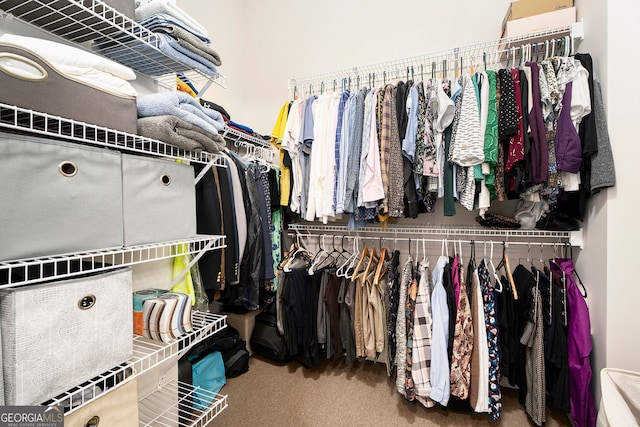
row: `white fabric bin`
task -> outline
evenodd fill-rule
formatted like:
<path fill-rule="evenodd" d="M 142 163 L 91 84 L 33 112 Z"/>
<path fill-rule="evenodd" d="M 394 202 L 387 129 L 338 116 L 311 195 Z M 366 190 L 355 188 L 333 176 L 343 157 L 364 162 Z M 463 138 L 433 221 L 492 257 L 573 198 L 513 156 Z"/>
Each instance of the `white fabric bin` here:
<path fill-rule="evenodd" d="M 2 349 L 5 405 L 37 405 L 128 360 L 133 353 L 131 296 L 132 292 L 132 269 L 128 267 L 96 275 L 49 283 L 0 290 L 0 325 L 2 336 Z"/>

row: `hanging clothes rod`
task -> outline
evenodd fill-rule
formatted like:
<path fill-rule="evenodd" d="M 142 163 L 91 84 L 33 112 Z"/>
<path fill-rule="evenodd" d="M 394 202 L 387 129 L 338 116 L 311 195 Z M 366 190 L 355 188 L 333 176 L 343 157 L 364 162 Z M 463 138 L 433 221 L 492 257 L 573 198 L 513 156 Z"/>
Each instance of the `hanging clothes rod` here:
<path fill-rule="evenodd" d="M 430 77 L 435 73 L 442 73 L 455 70 L 455 63 L 461 58 L 465 59 L 466 68 L 483 64 L 492 65 L 501 62 L 506 54 L 514 47 L 524 46 L 528 44 L 540 44 L 547 40 L 568 36 L 572 39 L 572 43 L 582 39 L 584 31 L 582 21 L 573 24 L 523 35 L 489 41 L 433 52 L 427 54 L 388 61 L 290 79 L 288 83 L 289 94 L 297 94 L 307 92 L 314 93 L 339 88 L 348 87 L 349 83 L 356 85 L 358 80 L 361 86 L 368 84 L 372 86 L 387 83 L 397 79 L 413 79 Z"/>
<path fill-rule="evenodd" d="M 379 227 L 367 226 L 351 231 L 344 226 L 332 225 L 296 224 L 289 224 L 289 230 L 303 233 L 308 232 L 335 232 L 358 235 L 361 233 L 375 233 L 376 235 L 403 234 L 411 234 L 416 236 L 425 235 L 436 235 L 448 237 L 463 236 L 496 237 L 501 237 L 505 239 L 514 238 L 538 238 L 555 239 L 565 242 L 571 240 L 573 232 L 563 231 L 527 230 L 516 229 L 512 230 L 506 230 L 490 229 L 471 226 L 465 226 L 427 225 L 415 227 L 409 226 L 405 226 L 387 227 L 385 230 Z"/>
<path fill-rule="evenodd" d="M 308 238 L 332 238 L 333 242 L 337 239 L 381 241 L 408 242 L 414 243 L 425 242 L 441 244 L 442 243 L 456 243 L 484 245 L 495 244 L 503 244 L 507 247 L 513 245 L 517 246 L 562 248 L 568 243 L 564 242 L 527 242 L 517 241 L 495 240 L 475 240 L 452 238 L 447 238 L 441 239 L 417 237 L 412 238 L 406 237 L 382 236 L 335 235 L 327 234 L 297 233 L 289 232 L 289 236 L 293 237 Z M 336 245 L 332 243 L 332 248 Z"/>

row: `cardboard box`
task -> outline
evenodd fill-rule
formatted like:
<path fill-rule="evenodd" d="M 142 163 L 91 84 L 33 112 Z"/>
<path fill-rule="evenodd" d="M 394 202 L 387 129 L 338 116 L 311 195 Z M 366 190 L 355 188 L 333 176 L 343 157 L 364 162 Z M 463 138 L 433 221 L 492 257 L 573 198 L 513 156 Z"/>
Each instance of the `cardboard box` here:
<path fill-rule="evenodd" d="M 513 20 L 507 21 L 503 29 L 502 38 L 507 38 L 546 30 L 570 25 L 576 22 L 576 7 L 571 7 L 550 12 Z"/>
<path fill-rule="evenodd" d="M 574 6 L 574 0 L 521 0 L 512 2 L 508 8 L 502 23 L 503 34 L 504 33 L 507 21 L 510 21 L 537 15 L 567 8 L 570 8 Z"/>

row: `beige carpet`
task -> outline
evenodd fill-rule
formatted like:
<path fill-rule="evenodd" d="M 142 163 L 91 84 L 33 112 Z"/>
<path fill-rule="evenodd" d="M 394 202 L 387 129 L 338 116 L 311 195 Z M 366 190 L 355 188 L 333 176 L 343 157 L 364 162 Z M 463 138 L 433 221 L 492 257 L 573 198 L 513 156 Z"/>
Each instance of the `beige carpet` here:
<path fill-rule="evenodd" d="M 386 368 L 383 364 L 359 363 L 348 369 L 343 362 L 325 362 L 315 369 L 306 369 L 294 362 L 281 366 L 254 355 L 250 360 L 250 371 L 240 376 L 228 379 L 220 393 L 228 396 L 227 400 L 228 406 L 209 426 L 369 426 L 373 425 L 396 426 L 412 425 L 457 426 L 481 425 L 534 426 L 518 401 L 516 390 L 504 390 L 503 395 L 503 412 L 499 422 L 492 422 L 484 415 L 454 412 L 438 408 L 426 409 L 416 402 L 408 402 L 395 391 L 395 384 L 386 376 Z M 547 426 L 571 426 L 570 422 L 564 414 L 547 409 Z"/>

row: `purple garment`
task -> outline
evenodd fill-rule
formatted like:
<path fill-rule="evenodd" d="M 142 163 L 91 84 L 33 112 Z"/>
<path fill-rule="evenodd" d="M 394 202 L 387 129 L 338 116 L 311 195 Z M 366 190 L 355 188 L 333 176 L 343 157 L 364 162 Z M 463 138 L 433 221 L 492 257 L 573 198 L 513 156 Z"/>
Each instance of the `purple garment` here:
<path fill-rule="evenodd" d="M 458 305 L 459 299 L 461 286 L 460 279 L 460 260 L 458 255 L 455 255 L 452 268 L 452 272 L 453 286 L 455 297 L 455 304 L 457 310 Z"/>
<path fill-rule="evenodd" d="M 582 150 L 580 138 L 571 119 L 572 82 L 567 82 L 562 102 L 562 107 L 558 121 L 555 141 L 557 170 L 575 173 L 579 173 L 582 160 Z"/>
<path fill-rule="evenodd" d="M 536 184 L 548 182 L 548 152 L 546 132 L 542 110 L 540 89 L 539 82 L 539 65 L 534 62 L 527 62 L 526 65 L 531 68 L 532 78 L 532 98 L 533 107 L 529 115 L 529 122 L 532 132 L 531 155 L 531 169 L 533 181 Z"/>
<path fill-rule="evenodd" d="M 567 327 L 567 348 L 569 367 L 569 390 L 572 422 L 575 427 L 592 427 L 596 425 L 597 413 L 591 387 L 592 372 L 589 358 L 592 348 L 589 311 L 586 302 L 573 278 L 574 265 L 572 259 L 554 259 L 556 264 L 550 263 L 553 274 L 566 274 L 567 310 L 568 314 Z"/>

